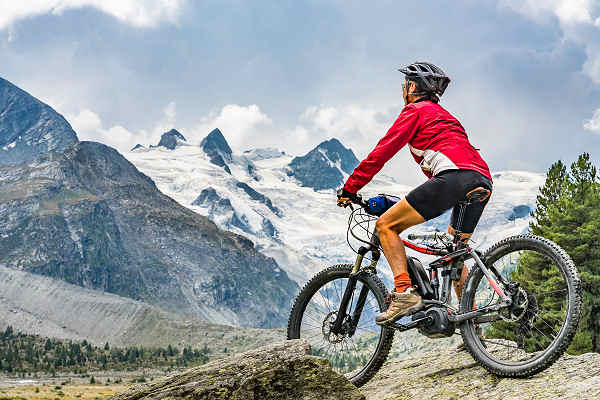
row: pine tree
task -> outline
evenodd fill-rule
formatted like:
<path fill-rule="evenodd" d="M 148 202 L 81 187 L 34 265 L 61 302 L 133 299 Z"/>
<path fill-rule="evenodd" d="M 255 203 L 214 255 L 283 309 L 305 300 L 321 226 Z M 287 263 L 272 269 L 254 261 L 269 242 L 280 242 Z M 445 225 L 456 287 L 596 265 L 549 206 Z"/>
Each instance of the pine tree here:
<path fill-rule="evenodd" d="M 537 205 L 530 228 L 532 233 L 554 241 L 564 249 L 572 258 L 580 274 L 583 291 L 583 314 L 575 337 L 568 351 L 575 354 L 592 351 L 600 352 L 600 321 L 597 316 L 600 311 L 600 225 L 600 186 L 596 169 L 591 162 L 589 154 L 584 153 L 567 169 L 561 161 L 554 163 L 548 172 L 546 180 L 537 198 Z M 521 257 L 512 278 L 522 283 L 524 287 L 537 285 L 537 292 L 547 292 L 558 288 L 553 286 L 563 281 L 559 270 L 544 258 L 529 254 Z M 537 299 L 542 309 L 548 310 L 546 320 L 558 319 L 561 323 L 564 319 L 564 305 L 559 298 L 546 297 Z M 514 340 L 515 335 L 507 324 L 495 323 L 489 334 Z M 536 343 L 543 346 L 549 343 Z"/>

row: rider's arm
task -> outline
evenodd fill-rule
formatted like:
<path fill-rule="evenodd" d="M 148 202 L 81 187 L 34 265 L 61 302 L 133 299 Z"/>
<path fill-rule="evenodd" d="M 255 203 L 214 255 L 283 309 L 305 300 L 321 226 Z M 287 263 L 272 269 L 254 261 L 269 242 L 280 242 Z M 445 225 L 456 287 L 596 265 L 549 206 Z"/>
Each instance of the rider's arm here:
<path fill-rule="evenodd" d="M 412 105 L 408 105 L 403 110 L 395 122 L 385 135 L 367 157 L 354 170 L 344 185 L 344 189 L 352 193 L 356 193 L 363 187 L 381 170 L 385 163 L 407 144 L 417 131 L 419 126 L 419 122 L 418 109 Z"/>

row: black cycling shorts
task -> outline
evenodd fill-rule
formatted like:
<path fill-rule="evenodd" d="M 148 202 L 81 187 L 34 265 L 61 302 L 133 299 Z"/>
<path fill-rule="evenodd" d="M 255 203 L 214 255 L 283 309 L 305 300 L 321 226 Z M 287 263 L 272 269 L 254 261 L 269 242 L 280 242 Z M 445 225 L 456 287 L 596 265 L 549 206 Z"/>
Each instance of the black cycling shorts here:
<path fill-rule="evenodd" d="M 483 187 L 492 191 L 492 181 L 477 171 L 462 169 L 464 170 L 451 170 L 443 171 L 426 182 L 414 189 L 406 195 L 407 202 L 426 220 L 430 220 L 439 216 L 449 209 L 453 208 L 450 225 L 455 229 L 461 228 L 461 233 L 473 233 L 476 226 L 490 197 L 482 202 L 474 202 L 467 206 L 464 213 L 462 227 L 457 227 L 459 210 L 458 202 L 464 199 L 468 192 L 478 187 Z"/>

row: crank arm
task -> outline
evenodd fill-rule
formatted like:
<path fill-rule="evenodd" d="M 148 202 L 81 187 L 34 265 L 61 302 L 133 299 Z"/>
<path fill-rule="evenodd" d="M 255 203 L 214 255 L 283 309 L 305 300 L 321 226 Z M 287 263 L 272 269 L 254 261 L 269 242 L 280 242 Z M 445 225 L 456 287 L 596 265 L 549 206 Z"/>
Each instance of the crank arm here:
<path fill-rule="evenodd" d="M 426 321 L 431 321 L 431 317 L 426 316 L 426 317 L 421 318 L 410 322 L 410 323 L 406 324 L 396 323 L 388 323 L 382 326 L 389 327 L 395 329 L 399 331 L 406 331 L 414 328 Z"/>
<path fill-rule="evenodd" d="M 507 301 L 500 303 L 485 307 L 465 313 L 455 315 L 453 314 L 448 315 L 448 319 L 452 322 L 461 322 L 473 319 L 477 317 L 483 317 L 482 314 L 487 314 L 493 312 L 497 312 L 504 308 L 505 308 L 511 305 L 511 301 Z"/>

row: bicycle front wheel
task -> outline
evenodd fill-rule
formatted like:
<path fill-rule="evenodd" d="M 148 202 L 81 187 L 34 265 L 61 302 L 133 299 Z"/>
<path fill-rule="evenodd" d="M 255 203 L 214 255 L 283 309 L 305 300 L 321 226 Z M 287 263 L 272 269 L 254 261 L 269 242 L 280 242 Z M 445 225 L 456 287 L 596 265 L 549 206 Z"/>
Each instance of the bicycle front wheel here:
<path fill-rule="evenodd" d="M 377 371 L 386 359 L 391 347 L 394 333 L 393 329 L 382 327 L 374 323 L 375 314 L 385 310 L 385 297 L 387 293 L 385 286 L 375 274 L 364 272 L 360 273 L 344 318 L 342 331 L 337 334 L 331 332 L 332 323 L 338 318 L 339 307 L 353 266 L 349 264 L 331 266 L 315 275 L 303 288 L 296 299 L 288 320 L 288 339 L 306 338 L 311 345 L 313 355 L 324 357 L 329 360 L 334 370 L 345 375 L 357 388 L 367 382 Z M 361 292 L 366 289 L 366 300 L 358 321 L 352 320 Z"/>
<path fill-rule="evenodd" d="M 477 331 L 477 320 L 464 321 L 461 325 L 461 333 L 467 349 L 481 365 L 494 374 L 509 377 L 526 377 L 542 371 L 547 368 L 565 352 L 575 334 L 581 314 L 582 302 L 580 279 L 572 260 L 558 245 L 547 239 L 530 235 L 518 235 L 503 240 L 492 246 L 483 257 L 483 261 L 488 268 L 494 268 L 508 284 L 500 285 L 507 294 L 511 292 L 512 305 L 497 312 L 479 318 L 483 332 L 483 338 Z M 480 308 L 502 302 L 481 270 L 475 266 L 467 278 L 465 291 L 461 300 L 461 312 L 467 312 L 474 308 Z"/>

